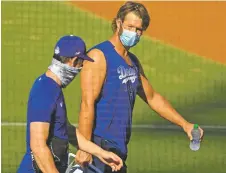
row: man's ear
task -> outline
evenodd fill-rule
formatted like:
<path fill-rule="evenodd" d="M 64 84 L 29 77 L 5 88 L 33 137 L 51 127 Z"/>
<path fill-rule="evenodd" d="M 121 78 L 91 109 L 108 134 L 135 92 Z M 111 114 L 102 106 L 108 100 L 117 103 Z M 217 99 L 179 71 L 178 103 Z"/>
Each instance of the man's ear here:
<path fill-rule="evenodd" d="M 116 19 L 117 32 L 118 31 L 119 31 L 121 27 L 122 22 L 121 19 Z"/>
<path fill-rule="evenodd" d="M 68 64 L 68 65 L 73 67 L 75 62 L 77 58 L 78 57 L 72 57 L 74 58 L 70 58 L 70 59 L 67 64 Z"/>

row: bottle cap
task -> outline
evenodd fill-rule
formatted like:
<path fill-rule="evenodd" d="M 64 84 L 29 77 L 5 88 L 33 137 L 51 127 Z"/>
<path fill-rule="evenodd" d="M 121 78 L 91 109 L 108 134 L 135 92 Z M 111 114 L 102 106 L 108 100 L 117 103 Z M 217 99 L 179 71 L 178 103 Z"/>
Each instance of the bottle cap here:
<path fill-rule="evenodd" d="M 198 124 L 194 124 L 194 129 L 198 129 L 199 125 Z"/>

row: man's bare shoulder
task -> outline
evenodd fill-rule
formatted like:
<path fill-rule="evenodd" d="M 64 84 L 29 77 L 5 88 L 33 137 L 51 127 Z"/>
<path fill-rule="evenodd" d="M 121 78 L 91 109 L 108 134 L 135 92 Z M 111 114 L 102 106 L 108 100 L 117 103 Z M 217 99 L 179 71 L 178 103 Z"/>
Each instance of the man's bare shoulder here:
<path fill-rule="evenodd" d="M 94 60 L 94 62 L 86 61 L 84 61 L 83 65 L 83 69 L 88 70 L 92 70 L 94 73 L 94 70 L 98 70 L 97 73 L 103 70 L 104 72 L 106 69 L 106 62 L 104 54 L 101 50 L 97 49 L 93 49 L 89 51 L 87 55 Z"/>
<path fill-rule="evenodd" d="M 105 60 L 104 62 L 105 58 L 104 53 L 100 50 L 95 48 L 95 49 L 90 50 L 87 55 L 94 60 L 94 63 L 99 63 L 103 62 L 104 64 Z"/>

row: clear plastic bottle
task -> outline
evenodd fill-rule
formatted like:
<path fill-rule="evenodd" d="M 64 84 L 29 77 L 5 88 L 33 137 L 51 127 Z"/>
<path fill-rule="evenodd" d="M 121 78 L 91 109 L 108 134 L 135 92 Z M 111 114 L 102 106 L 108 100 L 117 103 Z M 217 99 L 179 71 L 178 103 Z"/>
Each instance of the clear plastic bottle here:
<path fill-rule="evenodd" d="M 190 149 L 194 151 L 195 151 L 199 150 L 200 146 L 200 143 L 201 133 L 199 129 L 199 125 L 198 124 L 194 124 L 194 127 L 191 133 L 192 137 L 192 140 L 190 142 Z"/>

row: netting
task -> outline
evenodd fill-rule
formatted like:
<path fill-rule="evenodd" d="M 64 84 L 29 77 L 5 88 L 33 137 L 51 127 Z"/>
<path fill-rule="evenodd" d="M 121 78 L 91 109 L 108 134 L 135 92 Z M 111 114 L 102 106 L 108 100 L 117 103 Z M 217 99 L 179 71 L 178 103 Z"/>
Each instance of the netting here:
<path fill-rule="evenodd" d="M 133 118 L 134 129 L 129 147 L 129 153 L 127 163 L 129 173 L 201 173 L 222 173 L 226 171 L 226 151 L 225 144 L 226 140 L 225 136 L 226 116 L 226 70 L 225 66 L 178 49 L 144 36 L 139 44 L 132 50 L 139 58 L 144 68 L 146 74 L 155 89 L 169 100 L 172 105 L 188 120 L 203 125 L 208 125 L 206 129 L 206 136 L 199 152 L 190 152 L 189 146 L 189 142 L 185 134 L 181 131 L 176 129 L 167 121 L 161 118 L 147 106 L 144 102 L 137 98 L 134 111 Z M 108 39 L 112 34 L 110 22 L 91 13 L 82 10 L 66 2 L 2 2 L 2 128 L 2 173 L 9 173 L 16 172 L 25 151 L 26 117 L 27 101 L 30 89 L 35 79 L 46 70 L 51 61 L 54 46 L 56 41 L 62 36 L 68 34 L 78 35 L 84 39 L 88 48 Z M 77 124 L 81 93 L 80 90 L 79 77 L 64 91 L 67 105 L 69 120 Z"/>

